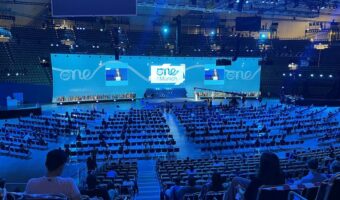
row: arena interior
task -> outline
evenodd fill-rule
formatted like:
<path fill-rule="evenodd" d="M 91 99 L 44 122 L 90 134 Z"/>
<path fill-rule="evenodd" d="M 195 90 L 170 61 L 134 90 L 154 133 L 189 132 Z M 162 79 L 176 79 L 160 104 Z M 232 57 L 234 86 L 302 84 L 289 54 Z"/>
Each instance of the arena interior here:
<path fill-rule="evenodd" d="M 340 1 L 336 0 L 123 0 L 0 0 L 0 200 L 39 200 L 55 199 L 66 200 L 93 199 L 116 200 L 340 200 Z"/>

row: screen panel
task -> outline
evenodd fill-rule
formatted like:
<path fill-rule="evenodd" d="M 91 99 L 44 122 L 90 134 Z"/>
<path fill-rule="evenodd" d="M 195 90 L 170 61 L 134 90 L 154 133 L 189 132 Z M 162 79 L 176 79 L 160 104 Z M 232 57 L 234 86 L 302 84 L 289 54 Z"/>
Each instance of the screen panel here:
<path fill-rule="evenodd" d="M 121 16 L 136 15 L 136 11 L 137 7 L 136 0 L 52 0 L 52 17 L 77 17 L 100 16 Z"/>
<path fill-rule="evenodd" d="M 216 58 L 178 57 L 158 57 L 136 56 L 121 56 L 119 61 L 115 61 L 114 55 L 89 55 L 67 54 L 51 54 L 52 67 L 53 73 L 53 92 L 54 100 L 58 97 L 97 95 L 104 95 L 130 93 L 136 93 L 137 98 L 142 98 L 147 88 L 186 88 L 189 97 L 194 97 L 194 87 L 196 87 L 233 92 L 259 92 L 260 88 L 260 74 L 261 68 L 258 64 L 260 58 L 239 58 L 229 66 L 216 66 Z"/>
<path fill-rule="evenodd" d="M 236 20 L 236 31 L 248 31 L 257 32 L 261 30 L 261 17 L 237 17 Z"/>

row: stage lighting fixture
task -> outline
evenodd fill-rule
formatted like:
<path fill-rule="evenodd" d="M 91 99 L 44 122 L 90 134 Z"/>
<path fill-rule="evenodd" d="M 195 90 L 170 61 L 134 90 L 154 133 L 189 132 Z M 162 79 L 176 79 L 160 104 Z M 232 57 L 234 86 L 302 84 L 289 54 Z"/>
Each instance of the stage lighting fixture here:
<path fill-rule="evenodd" d="M 162 29 L 163 34 L 167 34 L 169 32 L 169 28 L 166 26 L 165 25 Z"/>
<path fill-rule="evenodd" d="M 289 76 L 291 77 L 292 75 L 290 72 Z"/>
<path fill-rule="evenodd" d="M 323 76 L 323 74 L 320 74 L 321 79 Z"/>
<path fill-rule="evenodd" d="M 215 34 L 215 31 L 211 31 L 210 34 L 212 36 L 216 35 Z"/>
<path fill-rule="evenodd" d="M 290 63 L 288 66 L 289 70 L 297 70 L 298 69 L 298 65 L 294 63 Z"/>
<path fill-rule="evenodd" d="M 266 39 L 266 35 L 263 33 L 261 33 L 260 36 L 261 39 Z"/>
<path fill-rule="evenodd" d="M 330 76 L 329 74 L 329 78 L 333 78 L 333 77 L 332 73 Z"/>
<path fill-rule="evenodd" d="M 297 75 L 300 77 L 302 77 L 302 74 Z"/>
<path fill-rule="evenodd" d="M 314 77 L 314 74 L 310 74 L 311 77 Z"/>
<path fill-rule="evenodd" d="M 283 72 L 282 76 L 286 76 L 285 72 L 284 74 Z"/>

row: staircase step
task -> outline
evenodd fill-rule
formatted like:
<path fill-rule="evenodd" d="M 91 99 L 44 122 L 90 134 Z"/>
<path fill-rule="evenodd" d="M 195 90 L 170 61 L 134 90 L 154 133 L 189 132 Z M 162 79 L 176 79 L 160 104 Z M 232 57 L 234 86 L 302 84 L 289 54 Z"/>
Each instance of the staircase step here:
<path fill-rule="evenodd" d="M 136 197 L 135 199 L 138 200 L 148 200 L 159 199 L 159 196 L 161 188 L 159 184 L 158 177 L 156 171 L 156 162 L 153 160 L 145 160 L 141 161 L 138 161 L 138 182 L 139 192 Z"/>

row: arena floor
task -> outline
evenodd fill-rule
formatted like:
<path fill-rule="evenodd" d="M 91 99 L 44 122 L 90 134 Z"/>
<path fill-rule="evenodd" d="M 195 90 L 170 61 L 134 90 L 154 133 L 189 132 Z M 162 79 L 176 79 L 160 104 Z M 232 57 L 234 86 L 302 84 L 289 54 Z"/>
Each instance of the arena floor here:
<path fill-rule="evenodd" d="M 46 151 L 41 151 L 33 150 L 32 157 L 30 160 L 25 160 L 16 158 L 0 156 L 0 177 L 5 177 L 7 182 L 14 185 L 12 186 L 23 188 L 29 178 L 43 176 L 45 173 L 44 163 L 45 159 Z M 89 110 L 95 108 L 99 111 L 103 109 L 109 113 L 112 113 L 119 110 L 123 111 L 132 108 L 138 109 L 139 108 L 145 108 L 149 106 L 156 106 L 139 100 L 132 102 L 116 102 L 108 103 L 88 104 L 70 105 L 60 106 L 53 104 L 47 105 L 43 105 L 43 114 L 49 115 L 53 112 L 63 112 L 70 111 L 74 109 L 78 109 Z M 183 127 L 179 123 L 176 118 L 171 112 L 164 114 L 168 124 L 170 127 L 170 131 L 177 143 L 176 146 L 180 148 L 180 150 L 176 155 L 177 158 L 184 158 L 188 157 L 193 158 L 207 157 L 211 155 L 201 153 L 199 147 L 185 136 Z M 85 163 L 71 163 L 66 166 L 64 173 L 64 176 L 70 176 L 78 180 L 79 174 L 85 172 Z M 66 143 L 76 139 L 74 138 L 62 138 L 58 144 L 49 144 L 49 149 L 61 147 Z M 314 139 L 307 139 L 301 148 L 303 148 L 303 146 L 316 147 L 317 141 Z M 262 103 L 275 104 L 279 103 L 279 101 L 275 99 L 264 99 Z M 260 102 L 256 100 L 247 100 L 246 105 L 256 105 Z M 0 120 L 0 125 L 4 124 L 4 120 Z M 277 154 L 280 156 L 284 156 L 283 152 Z M 220 100 L 213 103 L 216 104 L 220 104 Z M 327 108 L 328 109 L 338 109 L 337 107 Z"/>

